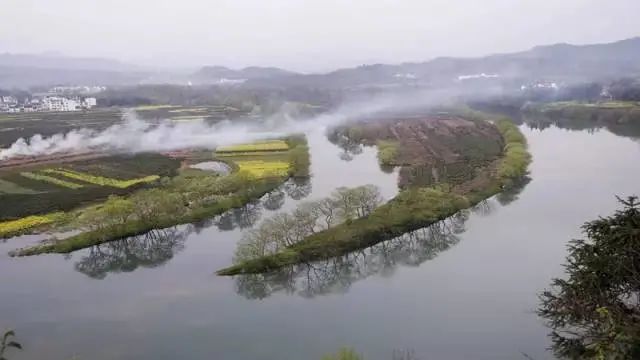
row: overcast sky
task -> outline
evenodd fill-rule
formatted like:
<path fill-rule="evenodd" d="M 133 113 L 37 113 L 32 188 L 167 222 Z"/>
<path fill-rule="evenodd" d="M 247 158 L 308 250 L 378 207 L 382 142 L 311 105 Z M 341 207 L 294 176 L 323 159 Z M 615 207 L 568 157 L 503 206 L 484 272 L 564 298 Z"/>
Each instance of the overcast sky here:
<path fill-rule="evenodd" d="M 612 41 L 640 35 L 640 0 L 389 0 L 174 0 L 0 0 L 0 52 L 27 53 L 53 51 L 76 56 L 105 56 L 136 63 L 170 66 L 194 66 L 206 64 L 218 64 L 236 67 L 251 65 L 278 66 L 301 71 L 320 71 L 365 63 L 384 62 L 391 63 L 426 60 L 438 56 L 477 56 L 491 53 L 524 50 L 536 45 L 563 42 L 580 44 Z"/>

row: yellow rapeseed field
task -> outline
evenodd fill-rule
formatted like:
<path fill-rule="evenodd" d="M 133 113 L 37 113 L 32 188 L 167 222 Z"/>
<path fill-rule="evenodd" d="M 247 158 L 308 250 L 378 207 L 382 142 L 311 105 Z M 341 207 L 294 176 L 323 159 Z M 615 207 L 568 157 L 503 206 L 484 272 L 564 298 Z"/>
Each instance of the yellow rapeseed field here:
<path fill-rule="evenodd" d="M 28 216 L 20 219 L 0 222 L 0 237 L 6 237 L 15 235 L 20 234 L 34 227 L 51 223 L 57 220 L 63 213 L 52 213 L 50 214 L 42 215 L 38 215 Z"/>
<path fill-rule="evenodd" d="M 34 180 L 47 182 L 56 185 L 72 189 L 78 189 L 83 187 L 83 185 L 63 180 L 49 176 L 41 174 L 29 172 L 21 172 L 20 175 L 27 178 Z"/>
<path fill-rule="evenodd" d="M 260 178 L 275 176 L 287 176 L 289 168 L 289 163 L 282 161 L 272 161 L 250 160 L 246 161 L 237 161 L 235 162 L 241 171 L 245 171 L 255 177 Z"/>
<path fill-rule="evenodd" d="M 268 151 L 286 151 L 289 149 L 288 145 L 285 141 L 281 140 L 270 140 L 261 142 L 246 144 L 240 144 L 228 146 L 220 147 L 215 150 L 219 153 L 240 152 L 245 152 Z"/>
<path fill-rule="evenodd" d="M 61 175 L 71 179 L 79 180 L 84 182 L 102 186 L 106 186 L 118 188 L 127 188 L 134 185 L 142 183 L 152 182 L 160 178 L 158 175 L 152 175 L 140 178 L 124 180 L 117 179 L 98 176 L 66 169 L 47 169 L 42 171 L 44 172 Z"/>

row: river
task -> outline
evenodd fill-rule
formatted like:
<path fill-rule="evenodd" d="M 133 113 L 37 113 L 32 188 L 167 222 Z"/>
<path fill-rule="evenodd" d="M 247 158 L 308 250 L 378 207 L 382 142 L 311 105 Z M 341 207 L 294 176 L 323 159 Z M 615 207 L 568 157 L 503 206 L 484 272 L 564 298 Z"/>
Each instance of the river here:
<path fill-rule="evenodd" d="M 254 204 L 201 224 L 182 226 L 142 238 L 124 240 L 65 255 L 47 255 L 25 258 L 9 258 L 6 253 L 30 240 L 27 236 L 0 242 L 0 327 L 12 327 L 25 350 L 8 352 L 7 359 L 264 359 L 283 360 L 316 359 L 343 346 L 353 347 L 368 360 L 391 359 L 393 350 L 412 351 L 417 359 L 501 359 L 550 359 L 548 330 L 534 313 L 538 295 L 562 269 L 568 239 L 579 237 L 581 223 L 617 209 L 616 195 L 640 194 L 640 141 L 604 129 L 567 130 L 552 126 L 540 131 L 521 125 L 533 155 L 530 179 L 515 191 L 495 197 L 441 224 L 342 258 L 285 271 L 268 277 L 218 277 L 213 272 L 230 264 L 236 245 L 244 231 L 275 211 L 291 209 L 300 201 L 327 196 L 335 187 L 377 184 L 387 199 L 396 193 L 397 172 L 387 173 L 378 170 L 374 149 L 364 148 L 360 154 L 346 154 L 319 133 L 310 134 L 313 178 L 307 183 L 291 183 Z"/>

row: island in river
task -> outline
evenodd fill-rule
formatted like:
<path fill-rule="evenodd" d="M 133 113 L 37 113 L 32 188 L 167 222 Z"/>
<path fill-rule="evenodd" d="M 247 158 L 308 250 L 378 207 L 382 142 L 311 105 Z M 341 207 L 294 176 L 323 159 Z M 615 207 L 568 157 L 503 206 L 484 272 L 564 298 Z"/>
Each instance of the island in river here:
<path fill-rule="evenodd" d="M 515 125 L 506 119 L 491 121 L 482 114 L 467 112 L 463 115 L 447 114 L 406 117 L 372 121 L 362 121 L 334 129 L 331 138 L 337 143 L 358 143 L 378 146 L 378 158 L 382 166 L 400 167 L 400 193 L 387 203 L 376 208 L 369 205 L 376 202 L 376 192 L 368 187 L 349 189 L 338 189 L 334 196 L 314 203 L 302 204 L 289 218 L 281 217 L 262 226 L 247 236 L 239 246 L 232 266 L 218 271 L 218 275 L 229 275 L 270 272 L 289 265 L 326 259 L 371 246 L 424 227 L 451 216 L 507 188 L 526 174 L 530 156 L 526 148 L 526 140 Z M 335 224 L 334 217 L 341 217 L 341 222 Z M 290 224 L 302 224 L 302 226 L 287 226 Z"/>

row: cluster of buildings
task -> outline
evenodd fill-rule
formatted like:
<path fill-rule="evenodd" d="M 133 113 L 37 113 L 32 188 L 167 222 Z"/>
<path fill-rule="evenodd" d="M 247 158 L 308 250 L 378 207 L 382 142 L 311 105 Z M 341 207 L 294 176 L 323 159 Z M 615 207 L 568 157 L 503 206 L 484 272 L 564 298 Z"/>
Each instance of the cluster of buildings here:
<path fill-rule="evenodd" d="M 95 97 L 69 97 L 57 95 L 46 95 L 42 96 L 35 96 L 21 103 L 13 96 L 0 96 L 0 112 L 10 113 L 27 112 L 51 112 L 74 111 L 79 111 L 89 109 L 96 106 L 97 102 Z"/>
<path fill-rule="evenodd" d="M 92 94 L 96 94 L 102 92 L 106 90 L 106 86 L 56 86 L 49 90 L 50 93 L 61 94 L 86 94 L 84 95 Z"/>

